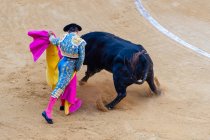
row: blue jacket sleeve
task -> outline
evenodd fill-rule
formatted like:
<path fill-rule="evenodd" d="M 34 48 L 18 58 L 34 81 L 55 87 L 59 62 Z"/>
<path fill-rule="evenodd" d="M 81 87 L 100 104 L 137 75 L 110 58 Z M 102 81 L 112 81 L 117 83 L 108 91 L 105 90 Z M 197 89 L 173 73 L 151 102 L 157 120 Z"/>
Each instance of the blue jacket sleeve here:
<path fill-rule="evenodd" d="M 78 46 L 78 50 L 79 58 L 76 64 L 76 71 L 79 71 L 81 68 L 83 64 L 85 57 L 85 48 L 86 42 L 83 40 L 81 44 Z"/>
<path fill-rule="evenodd" d="M 60 39 L 55 37 L 54 35 L 51 35 L 49 39 L 49 40 L 53 45 L 58 46 L 60 42 Z"/>

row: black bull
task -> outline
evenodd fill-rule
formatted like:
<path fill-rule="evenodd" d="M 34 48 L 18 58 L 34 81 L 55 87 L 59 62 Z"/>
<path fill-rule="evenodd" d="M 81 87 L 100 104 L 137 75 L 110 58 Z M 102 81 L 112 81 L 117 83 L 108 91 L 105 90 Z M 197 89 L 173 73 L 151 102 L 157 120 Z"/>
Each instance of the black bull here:
<path fill-rule="evenodd" d="M 160 94 L 160 90 L 156 86 L 154 82 L 153 62 L 145 49 L 140 45 L 127 41 L 112 34 L 104 32 L 92 32 L 81 36 L 87 43 L 85 51 L 86 55 L 85 56 L 84 65 L 87 65 L 86 75 L 82 78 L 81 83 L 87 82 L 88 79 L 96 73 L 102 71 L 100 70 L 104 69 L 114 74 L 113 75 L 114 85 L 117 92 L 117 97 L 113 101 L 106 105 L 107 109 L 112 109 L 117 104 L 126 96 L 126 89 L 129 85 L 134 84 L 141 84 L 146 80 L 151 90 L 156 94 Z"/>

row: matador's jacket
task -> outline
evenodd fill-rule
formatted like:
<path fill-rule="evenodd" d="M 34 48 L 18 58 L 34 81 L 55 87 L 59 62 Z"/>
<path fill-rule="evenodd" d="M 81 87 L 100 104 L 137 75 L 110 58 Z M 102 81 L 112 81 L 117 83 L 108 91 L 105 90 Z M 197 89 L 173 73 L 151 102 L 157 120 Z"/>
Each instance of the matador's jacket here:
<path fill-rule="evenodd" d="M 83 63 L 85 56 L 85 48 L 86 42 L 75 33 L 67 33 L 69 34 L 65 34 L 65 35 L 62 39 L 58 38 L 57 38 L 53 35 L 50 36 L 49 40 L 52 44 L 56 46 L 60 46 L 61 53 L 63 56 L 58 65 L 59 73 L 59 78 L 55 88 L 51 94 L 52 97 L 57 98 L 62 94 L 66 87 L 69 83 L 75 71 L 79 71 Z"/>

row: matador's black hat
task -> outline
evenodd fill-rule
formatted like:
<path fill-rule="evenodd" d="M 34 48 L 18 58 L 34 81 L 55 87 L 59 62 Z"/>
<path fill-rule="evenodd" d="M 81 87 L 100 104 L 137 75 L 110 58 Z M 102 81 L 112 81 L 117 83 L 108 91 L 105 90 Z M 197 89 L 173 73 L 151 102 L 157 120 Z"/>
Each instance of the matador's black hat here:
<path fill-rule="evenodd" d="M 82 27 L 79 25 L 75 23 L 71 23 L 71 24 L 66 25 L 63 29 L 64 32 L 68 32 L 70 28 L 77 28 L 79 32 L 80 31 L 82 30 Z"/>

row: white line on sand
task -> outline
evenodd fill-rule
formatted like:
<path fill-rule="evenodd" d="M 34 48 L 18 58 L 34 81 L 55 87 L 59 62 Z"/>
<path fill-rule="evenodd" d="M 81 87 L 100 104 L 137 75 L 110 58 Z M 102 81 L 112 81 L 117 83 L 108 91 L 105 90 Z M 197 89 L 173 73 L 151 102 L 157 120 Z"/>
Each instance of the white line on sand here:
<path fill-rule="evenodd" d="M 137 8 L 143 17 L 151 23 L 154 27 L 167 36 L 173 40 L 179 43 L 187 48 L 188 48 L 206 57 L 210 58 L 210 54 L 205 51 L 190 44 L 183 40 L 179 37 L 169 31 L 157 22 L 148 12 L 144 7 L 141 1 L 142 0 L 135 0 L 135 5 L 136 3 Z"/>

